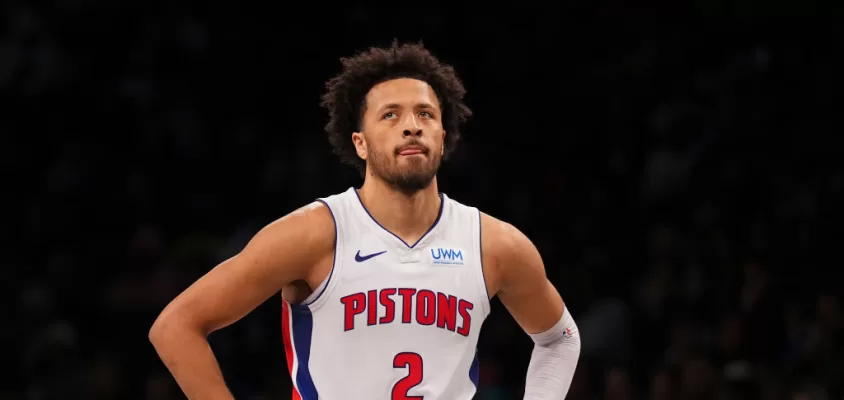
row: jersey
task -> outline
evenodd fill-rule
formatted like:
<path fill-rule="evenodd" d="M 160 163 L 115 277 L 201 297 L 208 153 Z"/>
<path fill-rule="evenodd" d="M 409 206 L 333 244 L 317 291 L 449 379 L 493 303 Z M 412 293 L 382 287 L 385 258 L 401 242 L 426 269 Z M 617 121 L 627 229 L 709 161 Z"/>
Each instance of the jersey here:
<path fill-rule="evenodd" d="M 407 399 L 444 400 L 469 400 L 475 394 L 478 382 L 477 342 L 481 326 L 491 310 L 481 260 L 480 216 L 477 209 L 460 204 L 443 194 L 438 218 L 426 234 L 415 243 L 409 244 L 380 225 L 367 211 L 353 187 L 346 192 L 320 199 L 329 208 L 334 219 L 336 232 L 334 264 L 330 274 L 304 302 L 297 304 L 283 303 L 282 321 L 288 367 L 294 384 L 293 398 L 308 400 L 403 400 Z"/>

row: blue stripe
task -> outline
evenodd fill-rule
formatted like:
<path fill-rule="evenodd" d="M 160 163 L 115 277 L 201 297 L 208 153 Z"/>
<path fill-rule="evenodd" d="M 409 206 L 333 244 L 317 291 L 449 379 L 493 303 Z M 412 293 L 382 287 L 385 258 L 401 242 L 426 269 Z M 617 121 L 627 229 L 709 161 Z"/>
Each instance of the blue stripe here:
<path fill-rule="evenodd" d="M 484 271 L 483 256 L 482 233 L 482 225 L 481 221 L 482 217 L 480 210 L 478 210 L 478 218 L 479 240 L 478 244 L 480 260 L 481 274 L 483 279 L 484 285 L 484 290 L 487 296 L 488 300 L 492 298 L 489 295 L 489 290 L 486 284 L 485 272 Z"/>
<path fill-rule="evenodd" d="M 475 356 L 469 371 L 469 375 L 470 379 L 477 389 L 479 385 L 479 361 L 477 349 L 476 348 Z"/>
<path fill-rule="evenodd" d="M 310 311 L 307 307 L 301 307 L 291 306 L 292 327 L 294 343 L 298 364 L 296 382 L 301 396 L 303 400 L 318 400 L 318 395 L 309 370 L 309 360 L 313 327 L 313 317 Z"/>

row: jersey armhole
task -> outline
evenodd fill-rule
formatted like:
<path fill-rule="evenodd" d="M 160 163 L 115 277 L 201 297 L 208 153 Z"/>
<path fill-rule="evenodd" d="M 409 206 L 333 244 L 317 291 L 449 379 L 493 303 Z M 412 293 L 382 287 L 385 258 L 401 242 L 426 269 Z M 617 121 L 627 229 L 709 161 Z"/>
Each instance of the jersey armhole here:
<path fill-rule="evenodd" d="M 477 242 L 476 247 L 477 251 L 478 263 L 481 272 L 477 275 L 480 288 L 478 292 L 484 296 L 483 306 L 486 315 L 491 314 L 491 300 L 489 293 L 485 275 L 483 259 L 482 230 L 481 213 L 479 209 L 476 209 L 477 221 L 475 225 L 477 230 Z"/>
<path fill-rule="evenodd" d="M 332 279 L 337 272 L 338 266 L 338 255 L 342 250 L 342 241 L 341 226 L 338 220 L 338 216 L 325 199 L 316 199 L 325 205 L 332 217 L 334 224 L 335 235 L 332 266 L 328 275 L 325 279 L 315 290 L 312 294 L 297 306 L 302 307 L 306 307 L 312 311 L 314 311 L 320 307 L 330 295 L 336 285 L 332 285 Z"/>

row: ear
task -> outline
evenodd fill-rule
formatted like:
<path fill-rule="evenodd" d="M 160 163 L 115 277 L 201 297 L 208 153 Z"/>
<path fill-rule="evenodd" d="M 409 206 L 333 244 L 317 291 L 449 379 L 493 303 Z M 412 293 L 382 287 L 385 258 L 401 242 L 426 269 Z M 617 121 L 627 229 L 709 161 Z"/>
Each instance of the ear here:
<path fill-rule="evenodd" d="M 353 132 L 352 135 L 352 140 L 355 147 L 358 155 L 362 160 L 367 160 L 368 154 L 368 150 L 366 141 L 364 135 L 360 132 Z"/>
<path fill-rule="evenodd" d="M 443 147 L 442 145 L 441 156 L 445 155 L 444 154 L 445 146 L 445 141 L 446 133 L 447 132 L 443 131 L 442 135 Z"/>

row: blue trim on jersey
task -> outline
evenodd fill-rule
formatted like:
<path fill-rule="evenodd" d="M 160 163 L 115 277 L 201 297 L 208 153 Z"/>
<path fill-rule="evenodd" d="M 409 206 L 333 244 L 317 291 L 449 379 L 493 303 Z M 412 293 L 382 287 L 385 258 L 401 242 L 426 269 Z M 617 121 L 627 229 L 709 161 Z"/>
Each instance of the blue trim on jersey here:
<path fill-rule="evenodd" d="M 298 389 L 303 400 L 318 400 L 318 395 L 309 370 L 309 361 L 313 328 L 313 317 L 309 310 L 305 307 L 301 307 L 295 312 L 291 312 L 293 342 L 295 348 L 298 365 L 296 380 Z"/>
<path fill-rule="evenodd" d="M 335 234 L 333 263 L 328 277 L 325 283 L 319 293 L 310 301 L 303 302 L 298 305 L 305 307 L 316 302 L 322 295 L 328 287 L 332 278 L 334 270 L 336 266 L 337 258 L 337 246 L 339 239 L 339 229 L 338 225 L 337 220 L 331 208 L 327 202 L 319 198 L 318 201 L 324 204 L 329 211 L 331 216 L 334 223 Z"/>
<path fill-rule="evenodd" d="M 361 199 L 357 189 L 355 189 L 354 192 L 358 199 L 361 206 L 367 214 L 380 228 L 389 233 L 403 243 L 407 247 L 412 249 L 426 237 L 438 224 L 442 216 L 445 204 L 444 199 L 441 193 L 438 194 L 438 197 L 440 197 L 441 205 L 437 215 L 436 219 L 432 225 L 413 245 L 410 245 L 397 235 L 386 228 L 382 225 L 374 218 L 366 207 L 363 203 Z"/>
<path fill-rule="evenodd" d="M 469 377 L 472 382 L 477 390 L 479 387 L 479 372 L 480 367 L 479 363 L 478 352 L 476 348 L 475 356 L 470 368 L 469 373 Z"/>
<path fill-rule="evenodd" d="M 478 244 L 479 248 L 479 254 L 481 270 L 484 285 L 484 289 L 486 293 L 488 301 L 490 298 L 489 293 L 489 289 L 486 283 L 483 260 L 483 256 L 482 233 L 482 225 L 481 221 L 482 217 L 480 210 L 478 210 L 478 216 L 479 220 L 478 224 L 479 230 L 479 240 Z"/>

